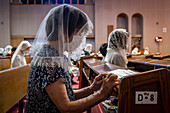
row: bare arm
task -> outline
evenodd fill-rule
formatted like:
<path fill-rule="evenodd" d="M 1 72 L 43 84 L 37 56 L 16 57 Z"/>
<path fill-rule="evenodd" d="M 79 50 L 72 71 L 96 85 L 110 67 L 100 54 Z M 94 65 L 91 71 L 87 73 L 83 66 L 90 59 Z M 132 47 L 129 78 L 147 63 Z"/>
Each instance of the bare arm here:
<path fill-rule="evenodd" d="M 113 87 L 119 83 L 117 80 L 115 74 L 114 76 L 108 75 L 110 76 L 107 76 L 103 82 L 104 82 L 100 90 L 93 94 L 85 98 L 79 99 L 81 100 L 74 101 L 70 101 L 67 95 L 67 93 L 65 85 L 62 78 L 58 79 L 57 81 L 50 85 L 46 87 L 45 88 L 49 96 L 52 100 L 58 109 L 62 112 L 70 112 L 68 113 L 77 112 L 82 112 L 99 103 L 105 99 L 110 95 L 113 90 Z"/>

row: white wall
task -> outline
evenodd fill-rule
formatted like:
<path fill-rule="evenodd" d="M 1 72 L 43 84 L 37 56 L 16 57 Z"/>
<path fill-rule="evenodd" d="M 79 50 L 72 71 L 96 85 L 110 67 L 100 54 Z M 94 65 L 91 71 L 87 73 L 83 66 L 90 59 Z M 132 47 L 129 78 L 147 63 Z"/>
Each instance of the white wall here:
<path fill-rule="evenodd" d="M 9 0 L 1 0 L 0 3 L 0 47 L 3 47 L 4 49 L 5 46 L 10 44 L 10 24 L 9 9 Z"/>
<path fill-rule="evenodd" d="M 95 0 L 95 6 L 93 5 L 74 5 L 77 7 L 81 9 L 88 14 L 88 15 L 92 21 L 95 26 L 95 30 L 92 35 L 95 35 L 95 49 L 97 52 L 101 44 L 107 42 L 107 25 L 114 25 L 114 28 L 118 27 L 117 26 L 117 17 L 120 13 L 124 13 L 127 14 L 128 18 L 128 30 L 130 34 L 129 43 L 129 48 L 131 48 L 131 44 L 132 24 L 132 16 L 136 13 L 140 13 L 143 17 L 143 47 L 149 47 L 150 51 L 153 52 L 158 52 L 158 44 L 153 40 L 157 36 L 162 36 L 164 41 L 160 43 L 160 51 L 163 52 L 170 53 L 170 9 L 169 4 L 170 6 L 170 0 L 106 0 Z M 0 36 L 2 41 L 8 43 L 10 43 L 9 36 L 11 32 L 11 36 L 18 35 L 35 35 L 37 31 L 42 20 L 50 9 L 56 5 L 12 5 L 10 11 L 11 11 L 10 16 L 11 27 L 11 31 L 9 32 L 9 16 L 2 20 L 7 22 L 8 23 L 7 27 L 1 27 L 5 25 L 0 25 L 0 32 L 2 35 Z M 5 1 L 6 4 L 8 0 L 4 0 L 2 1 L 0 5 L 2 9 L 0 14 L 6 15 L 3 10 L 5 10 L 5 12 L 9 12 L 9 6 L 4 7 L 4 1 Z M 164 34 L 162 30 L 164 26 L 165 27 L 167 28 L 167 32 L 165 33 Z M 156 22 L 159 22 L 159 25 L 156 25 Z M 1 45 L 5 43 L 0 42 Z M 3 38 L 7 36 L 7 39 Z"/>
<path fill-rule="evenodd" d="M 12 5 L 11 8 L 11 35 L 36 35 L 36 33 L 42 20 L 43 20 L 46 15 L 51 8 L 57 6 L 55 5 Z M 94 23 L 94 6 L 92 5 L 73 5 L 79 8 L 85 12 L 89 16 L 93 23 Z"/>
<path fill-rule="evenodd" d="M 140 13 L 143 17 L 143 47 L 149 47 L 150 51 L 153 52 L 158 52 L 158 46 L 154 39 L 157 36 L 162 36 L 164 41 L 160 43 L 160 50 L 161 52 L 170 53 L 170 4 L 170 0 L 106 0 L 95 0 L 95 47 L 97 51 L 101 44 L 107 42 L 107 25 L 114 25 L 114 28 L 118 27 L 117 26 L 117 22 L 116 24 L 117 17 L 120 13 L 124 13 L 128 15 L 128 23 L 130 36 L 129 41 L 129 45 L 131 45 L 132 23 L 132 18 L 133 14 L 138 13 Z M 162 31 L 163 27 L 167 27 L 167 32 L 165 33 Z M 159 25 L 156 25 L 156 22 L 159 22 Z"/>

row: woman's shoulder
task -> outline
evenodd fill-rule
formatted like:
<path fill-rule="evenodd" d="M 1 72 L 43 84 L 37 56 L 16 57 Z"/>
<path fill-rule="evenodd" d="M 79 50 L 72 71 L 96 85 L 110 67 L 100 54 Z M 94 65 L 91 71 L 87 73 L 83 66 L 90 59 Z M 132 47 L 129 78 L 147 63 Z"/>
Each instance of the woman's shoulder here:
<path fill-rule="evenodd" d="M 58 51 L 51 46 L 52 45 L 44 44 L 38 53 L 37 56 L 46 57 L 52 57 L 59 56 L 59 55 Z"/>

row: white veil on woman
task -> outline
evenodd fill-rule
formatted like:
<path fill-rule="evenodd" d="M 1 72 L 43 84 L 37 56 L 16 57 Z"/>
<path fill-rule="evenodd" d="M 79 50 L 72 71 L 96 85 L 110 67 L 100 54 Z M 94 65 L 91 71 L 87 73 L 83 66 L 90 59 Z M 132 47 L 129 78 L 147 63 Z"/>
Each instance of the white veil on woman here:
<path fill-rule="evenodd" d="M 23 51 L 32 46 L 31 45 L 28 41 L 22 41 L 17 48 L 12 57 L 11 62 L 11 67 L 13 67 L 14 63 L 14 61 L 19 53 L 21 52 L 21 49 Z M 24 53 L 23 52 L 23 54 L 24 54 Z M 25 60 L 25 62 L 26 62 L 26 61 Z"/>
<path fill-rule="evenodd" d="M 7 56 L 7 54 L 11 54 L 12 45 L 11 47 L 11 45 L 7 45 L 5 48 L 4 53 L 3 51 L 3 56 Z"/>
<path fill-rule="evenodd" d="M 37 55 L 37 52 L 42 48 L 44 44 L 48 44 L 53 46 L 60 54 L 68 53 L 68 59 L 72 58 L 72 59 L 76 60 L 80 58 L 81 52 L 85 46 L 86 42 L 86 37 L 91 31 L 92 33 L 93 25 L 89 18 L 84 12 L 77 8 L 70 5 L 65 5 L 65 4 L 53 8 L 51 9 L 42 22 L 36 35 L 36 37 L 34 41 L 30 50 L 30 54 L 35 57 L 34 58 L 33 63 L 34 64 L 42 65 L 41 64 L 42 59 L 46 59 L 48 57 L 42 57 Z M 51 62 L 52 64 L 55 59 L 55 62 L 59 62 L 64 69 L 67 69 L 62 66 L 67 66 L 67 62 L 64 62 L 63 57 L 64 56 L 59 56 L 61 57 L 54 58 L 50 57 L 52 62 Z M 73 40 L 70 42 L 69 44 L 69 40 Z"/>
<path fill-rule="evenodd" d="M 111 57 L 113 58 L 115 54 L 115 52 L 120 54 L 121 55 L 123 59 L 126 63 L 127 65 L 128 61 L 126 55 L 126 50 L 128 46 L 128 33 L 123 29 L 116 29 L 110 33 L 108 41 L 107 54 L 105 60 L 105 61 L 109 61 Z M 119 61 L 114 61 L 117 62 Z M 114 62 L 113 60 L 112 62 Z M 121 65 L 121 62 L 120 63 Z"/>

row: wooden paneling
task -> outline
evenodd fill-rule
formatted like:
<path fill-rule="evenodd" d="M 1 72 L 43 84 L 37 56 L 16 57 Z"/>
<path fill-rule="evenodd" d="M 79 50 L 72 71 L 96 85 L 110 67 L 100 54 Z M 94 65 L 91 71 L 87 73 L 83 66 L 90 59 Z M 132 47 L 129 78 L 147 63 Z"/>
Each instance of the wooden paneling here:
<path fill-rule="evenodd" d="M 17 46 L 25 39 L 23 38 L 11 38 L 11 46 L 15 47 L 19 47 Z"/>
<path fill-rule="evenodd" d="M 10 59 L 0 59 L 0 71 L 8 69 L 10 69 L 11 65 L 11 63 Z"/>
<path fill-rule="evenodd" d="M 114 30 L 114 26 L 112 25 L 107 25 L 107 42 L 108 40 L 109 34 Z"/>

